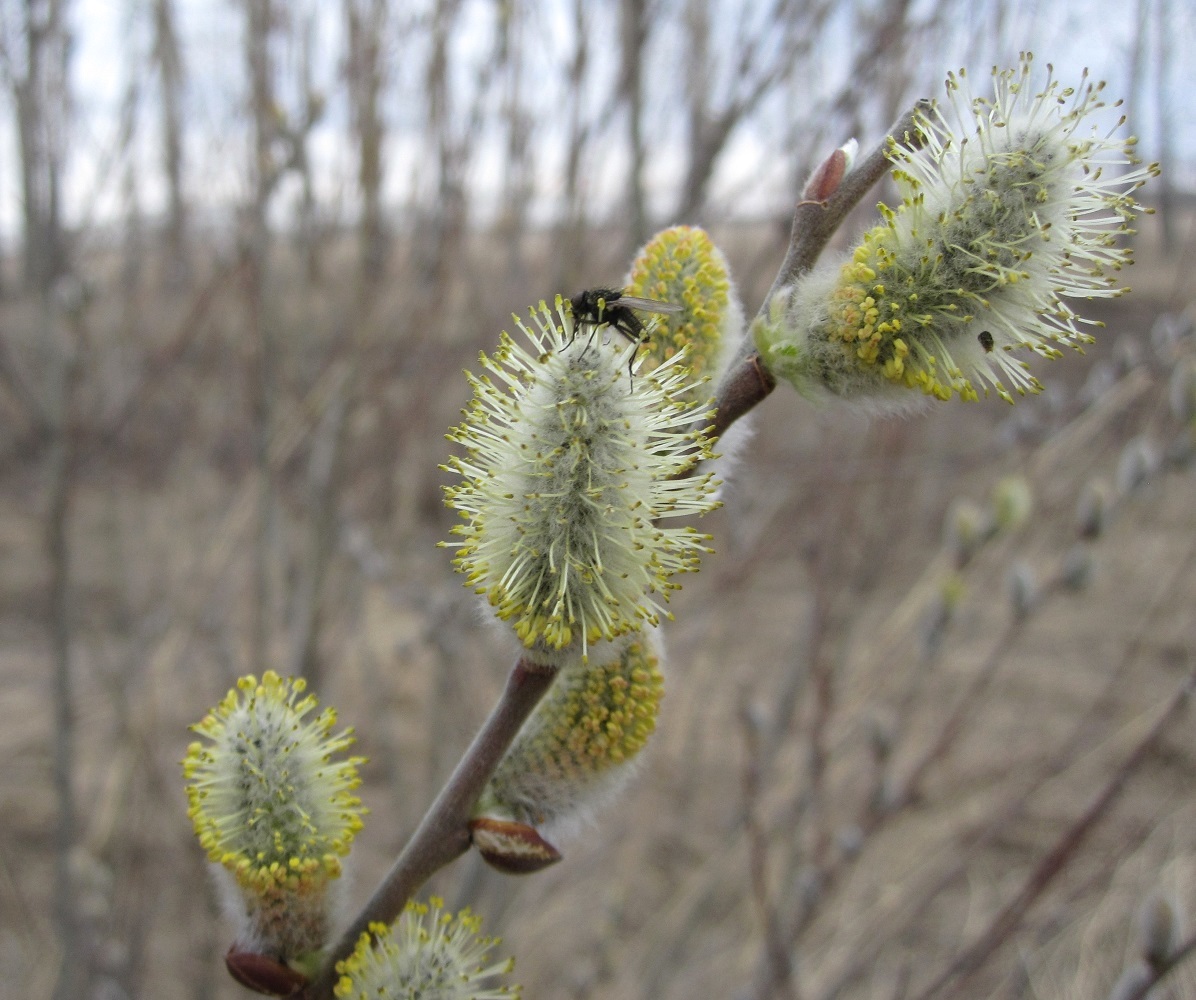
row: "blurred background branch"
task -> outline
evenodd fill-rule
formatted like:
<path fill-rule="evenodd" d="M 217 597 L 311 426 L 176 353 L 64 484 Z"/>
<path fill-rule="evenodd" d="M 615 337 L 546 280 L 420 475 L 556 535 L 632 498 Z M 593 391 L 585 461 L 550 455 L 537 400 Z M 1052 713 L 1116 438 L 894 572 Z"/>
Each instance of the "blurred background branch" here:
<path fill-rule="evenodd" d="M 359 848 L 357 886 L 372 886 L 388 868 L 502 689 L 505 659 L 435 545 L 452 520 L 441 504 L 443 434 L 468 396 L 459 373 L 531 301 L 620 281 L 629 248 L 669 221 L 704 222 L 731 261 L 750 313 L 769 293 L 809 171 L 852 135 L 870 150 L 894 119 L 965 62 L 975 79 L 1029 47 L 1069 80 L 1085 60 L 1126 102 L 1144 156 L 1168 167 L 1146 194 L 1160 209 L 1136 237 L 1135 295 L 1100 309 L 1108 327 L 1086 360 L 1060 362 L 1049 392 L 1010 411 L 991 402 L 902 423 L 817 418 L 799 400 L 770 398 L 713 532 L 718 552 L 675 600 L 669 687 L 657 745 L 635 790 L 543 876 L 515 883 L 463 861 L 435 877 L 432 888 L 480 910 L 513 951 L 530 997 L 918 996 L 984 939 L 1122 766 L 1134 725 L 1164 704 L 1194 665 L 1191 481 L 1196 354 L 1191 309 L 1194 125 L 1176 111 L 1192 86 L 1193 11 L 1171 0 L 1099 5 L 855 3 L 485 0 L 200 3 L 195 0 L 4 0 L 0 5 L 0 70 L 7 141 L 0 144 L 0 734 L 0 962 L 8 991 L 27 997 L 240 996 L 213 972 L 225 941 L 186 823 L 177 774 L 190 723 L 241 674 L 273 667 L 307 674 L 361 735 L 372 820 Z M 1104 996 L 1138 955 L 1131 915 L 1156 888 L 1196 908 L 1192 747 L 1170 730 L 1159 735 L 1097 824 L 963 987 L 948 976 L 938 996 Z M 1026 479 L 1036 513 L 963 558 L 942 536 L 954 500 L 984 497 L 1008 474 Z M 1020 559 L 1043 580 L 1032 615 L 1015 616 L 1005 578 Z M 1155 985 L 1191 992 L 1196 979 L 1184 963 Z M 870 196 L 852 208 L 842 232 L 871 217 Z"/>

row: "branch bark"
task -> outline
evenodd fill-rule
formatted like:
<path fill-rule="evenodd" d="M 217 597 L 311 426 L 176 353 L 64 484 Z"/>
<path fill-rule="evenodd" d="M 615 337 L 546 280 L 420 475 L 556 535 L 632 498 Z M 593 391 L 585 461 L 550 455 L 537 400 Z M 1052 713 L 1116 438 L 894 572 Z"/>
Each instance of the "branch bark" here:
<path fill-rule="evenodd" d="M 357 147 L 359 184 L 361 201 L 358 229 L 359 249 L 363 273 L 371 283 L 381 276 L 387 245 L 381 198 L 383 175 L 382 154 L 385 134 L 380 105 L 386 78 L 385 67 L 382 56 L 382 42 L 388 19 L 388 9 L 385 0 L 343 0 L 347 32 L 347 76 L 351 123 Z"/>
<path fill-rule="evenodd" d="M 351 953 L 361 935 L 375 922 L 390 924 L 401 914 L 406 903 L 433 873 L 460 857 L 471 846 L 468 824 L 474 803 L 526 719 L 555 680 L 557 670 L 521 660 L 514 665 L 502 695 L 447 782 L 377 890 L 331 951 L 322 973 L 302 993 L 303 1000 L 333 1000 L 333 988 L 337 980 L 335 965 Z"/>
<path fill-rule="evenodd" d="M 890 168 L 888 153 L 891 142 L 913 149 L 922 145 L 916 127 L 917 116 L 926 110 L 929 102 L 919 101 L 897 121 L 883 140 L 846 175 L 836 191 L 825 201 L 800 201 L 795 208 L 787 252 L 777 276 L 757 315 L 766 317 L 772 299 L 779 290 L 795 282 L 810 271 L 832 236 L 842 224 L 847 215 Z M 738 419 L 769 395 L 776 385 L 776 380 L 763 364 L 752 340 L 748 335 L 717 388 L 718 407 L 713 426 L 713 437 L 719 437 Z"/>
<path fill-rule="evenodd" d="M 53 429 L 46 457 L 47 495 L 45 550 L 50 570 L 48 627 L 53 659 L 53 697 L 54 715 L 53 778 L 58 807 L 54 838 L 55 854 L 54 915 L 60 953 L 60 965 L 54 1000 L 72 1000 L 83 992 L 87 977 L 72 874 L 72 857 L 79 834 L 74 786 L 75 764 L 75 731 L 70 574 L 69 520 L 76 468 L 72 412 L 79 366 L 75 345 L 63 341 L 55 365 L 55 382 L 45 422 Z M 48 296 L 43 296 L 41 307 L 46 338 L 60 336 L 52 317 Z"/>
<path fill-rule="evenodd" d="M 154 0 L 153 12 L 154 32 L 153 57 L 159 71 L 162 154 L 168 189 L 166 238 L 168 282 L 181 284 L 188 275 L 186 204 L 183 191 L 183 128 L 182 113 L 183 68 L 173 0 Z"/>

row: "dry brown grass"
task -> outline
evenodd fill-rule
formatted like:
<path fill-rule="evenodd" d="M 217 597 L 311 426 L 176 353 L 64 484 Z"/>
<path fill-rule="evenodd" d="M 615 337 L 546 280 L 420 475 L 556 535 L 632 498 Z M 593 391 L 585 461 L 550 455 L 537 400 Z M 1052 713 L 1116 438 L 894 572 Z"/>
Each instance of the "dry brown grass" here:
<path fill-rule="evenodd" d="M 1192 466 L 1168 465 L 1119 503 L 1104 535 L 1090 543 L 1096 574 L 1083 592 L 1052 591 L 1024 622 L 1013 619 L 1004 580 L 1018 558 L 1049 582 L 1075 541 L 1075 498 L 1094 476 L 1113 484 L 1124 443 L 1145 433 L 1165 449 L 1180 433 L 1165 404 L 1170 359 L 1152 354 L 1148 333 L 1159 309 L 1179 310 L 1185 257 L 1149 257 L 1138 265 L 1139 294 L 1107 311 L 1108 334 L 1087 359 L 1069 359 L 1045 373 L 1058 394 L 1025 403 L 1017 435 L 1004 403 L 938 409 L 921 418 L 868 425 L 813 411 L 781 390 L 762 407 L 724 509 L 707 520 L 718 551 L 676 599 L 666 704 L 659 733 L 630 792 L 566 847 L 563 864 L 522 881 L 490 874 L 469 857 L 435 880 L 454 905 L 472 904 L 513 954 L 528 997 L 762 997 L 763 938 L 744 823 L 745 703 L 762 725 L 762 790 L 748 805 L 764 840 L 768 905 L 805 919 L 793 932 L 800 997 L 914 997 L 978 939 L 1100 791 L 1196 665 L 1196 508 Z M 98 416 L 83 438 L 71 522 L 82 843 L 77 864 L 96 965 L 138 996 L 243 996 L 218 967 L 226 940 L 185 815 L 179 770 L 187 729 L 240 673 L 272 665 L 246 663 L 256 488 L 249 444 L 242 317 L 233 276 L 218 282 L 207 303 L 144 301 L 133 317 L 102 301 L 91 314 L 95 358 L 84 411 Z M 359 731 L 372 816 L 356 850 L 354 899 L 362 898 L 411 829 L 497 692 L 512 652 L 484 627 L 435 543 L 447 530 L 434 466 L 448 454 L 441 436 L 466 396 L 456 373 L 521 301 L 500 285 L 454 299 L 453 337 L 422 328 L 405 287 L 387 288 L 372 313 L 349 450 L 321 649 L 325 678 L 319 694 Z M 1196 752 L 1187 716 L 1171 726 L 1003 945 L 950 997 L 1103 997 L 1134 952 L 1134 911 L 1152 891 L 1163 890 L 1196 914 Z M 39 440 L 8 393 L 0 501 L 0 959 L 6 996 L 45 997 L 52 985 L 50 720 Z M 275 525 L 271 650 L 288 662 L 287 599 L 301 570 L 305 464 L 334 358 L 345 356 L 346 291 L 329 286 L 278 297 L 279 328 L 295 332 L 282 357 L 273 464 L 282 497 Z M 960 573 L 964 593 L 936 656 L 925 657 L 920 636 L 951 565 L 939 548 L 943 513 L 955 496 L 983 501 L 1002 475 L 1024 475 L 1036 497 L 1033 518 L 988 544 Z M 988 679 L 948 749 L 930 763 L 913 797 L 885 812 L 866 808 L 879 780 L 892 799 L 982 671 Z M 36 338 L 12 306 L 3 328 L 36 381 Z M 1113 365 L 1114 383 L 1087 407 L 1076 395 L 1097 362 Z M 110 442 L 98 431 L 128 397 L 136 406 Z M 1180 969 L 1176 996 L 1196 995 L 1196 974 Z M 882 762 L 873 751 L 878 726 L 893 746 Z"/>

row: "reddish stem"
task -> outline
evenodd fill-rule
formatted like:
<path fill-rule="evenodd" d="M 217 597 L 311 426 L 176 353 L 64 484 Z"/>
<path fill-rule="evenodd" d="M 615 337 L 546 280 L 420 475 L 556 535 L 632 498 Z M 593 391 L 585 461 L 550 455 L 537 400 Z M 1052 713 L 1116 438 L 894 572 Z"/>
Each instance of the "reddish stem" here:
<path fill-rule="evenodd" d="M 519 660 L 513 667 L 502 695 L 430 809 L 365 907 L 333 948 L 323 970 L 302 994 L 303 1000 L 333 1000 L 333 988 L 337 980 L 335 965 L 351 953 L 361 935 L 375 922 L 390 924 L 400 915 L 407 902 L 431 875 L 463 854 L 470 847 L 469 820 L 473 806 L 519 729 L 556 678 L 556 669 Z"/>

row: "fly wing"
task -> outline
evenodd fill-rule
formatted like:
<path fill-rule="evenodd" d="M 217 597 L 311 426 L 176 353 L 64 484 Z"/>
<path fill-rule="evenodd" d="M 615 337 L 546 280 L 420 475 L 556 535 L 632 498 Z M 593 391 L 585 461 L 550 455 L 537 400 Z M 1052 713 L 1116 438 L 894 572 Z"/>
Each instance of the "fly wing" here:
<path fill-rule="evenodd" d="M 660 314 L 671 314 L 683 311 L 683 306 L 679 304 L 623 294 L 617 300 L 617 306 L 626 306 L 639 311 Z"/>

